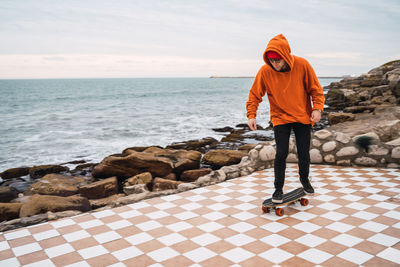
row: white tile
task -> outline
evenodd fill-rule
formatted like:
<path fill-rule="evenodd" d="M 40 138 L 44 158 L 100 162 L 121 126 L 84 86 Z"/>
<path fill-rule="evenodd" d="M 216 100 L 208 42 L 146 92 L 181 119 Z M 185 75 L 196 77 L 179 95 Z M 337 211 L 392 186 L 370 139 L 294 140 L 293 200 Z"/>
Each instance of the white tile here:
<path fill-rule="evenodd" d="M 243 211 L 246 211 L 257 208 L 258 206 L 255 205 L 250 203 L 245 203 L 235 206 L 235 208 Z"/>
<path fill-rule="evenodd" d="M 242 211 L 244 212 L 237 213 L 233 215 L 230 215 L 233 217 L 240 220 L 245 221 L 252 218 L 257 217 L 259 216 L 252 213 L 246 212 L 248 211 Z"/>
<path fill-rule="evenodd" d="M 352 248 L 350 248 L 348 249 L 337 255 L 337 256 L 346 260 L 354 263 L 360 265 L 374 257 L 373 255 L 369 254 L 359 250 Z"/>
<path fill-rule="evenodd" d="M 34 252 L 42 250 L 41 246 L 37 243 L 31 243 L 29 244 L 13 248 L 12 249 L 12 250 L 17 257 L 20 256 Z"/>
<path fill-rule="evenodd" d="M 317 230 L 321 228 L 322 227 L 315 224 L 307 222 L 303 222 L 298 224 L 292 227 L 294 228 L 301 231 L 308 233 L 310 233 Z"/>
<path fill-rule="evenodd" d="M 55 246 L 44 250 L 46 254 L 47 254 L 49 258 L 52 258 L 69 253 L 74 251 L 74 248 L 69 244 L 63 244 L 61 245 Z"/>
<path fill-rule="evenodd" d="M 344 233 L 354 228 L 354 226 L 347 224 L 339 222 L 336 222 L 331 224 L 327 226 L 326 227 L 326 228 L 339 232 Z"/>
<path fill-rule="evenodd" d="M 225 239 L 225 241 L 229 242 L 236 246 L 242 246 L 257 240 L 244 234 L 238 234 L 236 235 L 235 235 Z"/>
<path fill-rule="evenodd" d="M 107 224 L 108 227 L 113 230 L 116 230 L 131 226 L 133 225 L 132 223 L 126 220 L 121 220 L 119 221 L 118 221 L 110 223 Z"/>
<path fill-rule="evenodd" d="M 55 228 L 59 228 L 72 225 L 76 224 L 76 222 L 71 219 L 64 219 L 57 221 L 49 223 Z"/>
<path fill-rule="evenodd" d="M 103 246 L 99 245 L 97 246 L 95 246 L 83 249 L 77 251 L 82 257 L 84 260 L 99 256 L 105 254 L 109 253 L 108 252 Z"/>
<path fill-rule="evenodd" d="M 146 216 L 154 220 L 155 219 L 163 218 L 169 216 L 169 214 L 163 211 L 158 211 L 154 212 L 146 214 Z"/>
<path fill-rule="evenodd" d="M 64 239 L 69 242 L 71 242 L 82 239 L 92 236 L 89 233 L 84 230 L 79 230 L 81 231 L 74 232 L 67 234 L 63 235 Z"/>
<path fill-rule="evenodd" d="M 116 257 L 119 261 L 122 261 L 139 256 L 145 253 L 143 253 L 143 252 L 136 247 L 135 246 L 131 246 L 123 249 L 112 252 L 111 254 Z"/>
<path fill-rule="evenodd" d="M 323 217 L 334 221 L 338 221 L 343 219 L 349 216 L 344 214 L 337 212 L 332 211 L 321 215 L 321 217 Z"/>
<path fill-rule="evenodd" d="M 236 191 L 237 192 L 244 195 L 250 195 L 254 193 L 257 193 L 258 191 L 253 189 L 247 188 L 245 189 L 244 189 Z"/>
<path fill-rule="evenodd" d="M 180 254 L 174 250 L 173 249 L 168 247 L 164 247 L 164 248 L 159 249 L 146 254 L 154 260 L 158 262 L 161 262 L 177 256 Z"/>
<path fill-rule="evenodd" d="M 219 196 L 212 197 L 211 200 L 218 202 L 222 202 L 232 199 L 232 198 L 225 195 L 217 195 Z"/>
<path fill-rule="evenodd" d="M 165 226 L 169 229 L 175 232 L 178 232 L 186 230 L 193 227 L 192 225 L 185 222 L 180 222 L 172 224 Z"/>
<path fill-rule="evenodd" d="M 186 212 L 179 213 L 174 215 L 173 216 L 181 220 L 187 220 L 193 218 L 200 216 L 199 215 L 195 213 L 190 211 L 186 211 Z"/>
<path fill-rule="evenodd" d="M 298 212 L 292 215 L 289 216 L 291 217 L 302 221 L 306 221 L 314 218 L 318 216 L 316 215 L 305 211 L 301 211 L 299 212 Z"/>
<path fill-rule="evenodd" d="M 305 251 L 297 255 L 297 256 L 302 258 L 315 264 L 319 264 L 324 262 L 334 256 L 330 254 L 320 250 L 313 248 L 310 249 Z"/>
<path fill-rule="evenodd" d="M 187 238 L 177 233 L 174 233 L 167 235 L 157 238 L 160 242 L 167 246 L 170 246 L 177 243 L 187 240 Z"/>
<path fill-rule="evenodd" d="M 248 259 L 254 256 L 255 256 L 255 254 L 241 248 L 235 248 L 221 254 L 221 256 L 222 256 L 231 261 L 235 263 L 239 263 Z"/>
<path fill-rule="evenodd" d="M 161 197 L 162 200 L 167 201 L 171 201 L 169 202 L 177 200 L 182 199 L 182 197 L 176 194 L 173 194 L 169 195 Z"/>
<path fill-rule="evenodd" d="M 378 254 L 376 255 L 379 257 L 383 258 L 383 259 L 391 261 L 395 263 L 400 264 L 400 250 L 392 248 L 388 248 Z"/>
<path fill-rule="evenodd" d="M 109 267 L 128 267 L 126 265 L 121 262 L 118 262 L 118 263 L 106 266 Z"/>
<path fill-rule="evenodd" d="M 50 230 L 38 233 L 33 235 L 34 239 L 37 241 L 39 241 L 51 238 L 60 235 L 58 231 L 53 229 L 54 230 Z"/>
<path fill-rule="evenodd" d="M 223 218 L 227 217 L 228 215 L 225 214 L 217 211 L 216 211 L 214 212 L 213 212 L 202 215 L 203 217 L 209 219 L 207 220 L 215 221 L 220 219 Z"/>
<path fill-rule="evenodd" d="M 213 257 L 217 255 L 217 254 L 210 250 L 206 248 L 202 247 L 193 250 L 185 253 L 182 255 L 188 258 L 194 262 L 198 263 Z"/>
<path fill-rule="evenodd" d="M 150 221 L 149 221 L 142 223 L 136 225 L 136 227 L 140 228 L 143 231 L 149 231 L 163 226 L 158 222 L 153 220 L 152 220 Z"/>
<path fill-rule="evenodd" d="M 10 247 L 7 241 L 1 241 L 0 244 L 0 251 L 6 250 L 10 248 Z"/>
<path fill-rule="evenodd" d="M 397 183 L 387 182 L 381 182 L 383 183 L 379 183 L 379 185 L 384 186 L 391 188 L 394 188 L 399 185 Z"/>
<path fill-rule="evenodd" d="M 102 244 L 116 240 L 122 238 L 119 234 L 113 231 L 108 231 L 110 232 L 107 232 L 95 235 L 92 237 L 95 239 L 101 244 Z"/>
<path fill-rule="evenodd" d="M 163 202 L 165 203 L 160 203 L 153 206 L 159 210 L 164 210 L 169 209 L 175 207 L 176 207 L 176 205 L 170 202 Z M 193 196 L 196 197 L 202 198 L 205 199 L 204 197 L 200 196 Z M 190 201 L 194 201 L 196 200 L 192 200 Z M 201 200 L 203 199 L 199 199 Z"/>
<path fill-rule="evenodd" d="M 338 209 L 342 207 L 342 206 L 331 203 L 324 203 L 319 205 L 318 206 L 318 207 L 324 209 L 332 211 Z"/>
<path fill-rule="evenodd" d="M 272 234 L 270 235 L 265 237 L 259 240 L 274 247 L 277 247 L 287 243 L 291 241 L 290 239 L 284 237 L 277 234 Z"/>
<path fill-rule="evenodd" d="M 29 231 L 25 229 L 16 231 L 13 232 L 5 233 L 4 236 L 6 240 L 11 240 L 27 236 L 31 235 Z"/>
<path fill-rule="evenodd" d="M 367 197 L 367 198 L 379 201 L 385 201 L 391 197 L 382 195 L 377 194 L 373 194 L 375 195 L 371 195 Z"/>
<path fill-rule="evenodd" d="M 370 221 L 358 226 L 361 228 L 371 231 L 376 232 L 380 232 L 388 228 L 388 226 L 378 223 Z"/>
<path fill-rule="evenodd" d="M 85 261 L 79 261 L 81 262 L 77 262 L 69 265 L 63 266 L 66 267 L 92 267 Z"/>
<path fill-rule="evenodd" d="M 86 229 L 92 228 L 98 226 L 100 226 L 104 224 L 101 220 L 97 219 L 93 219 L 95 220 L 92 220 L 84 222 L 78 224 L 81 228 Z"/>
<path fill-rule="evenodd" d="M 382 203 L 375 204 L 374 206 L 385 209 L 392 210 L 393 210 L 399 207 L 399 205 L 385 202 L 380 202 Z"/>
<path fill-rule="evenodd" d="M 116 213 L 111 210 L 102 210 L 104 211 L 96 212 L 92 213 L 93 216 L 97 218 L 101 218 L 110 216 L 115 215 L 115 214 Z"/>
<path fill-rule="evenodd" d="M 346 194 L 351 194 L 357 191 L 349 188 L 342 188 L 335 191 Z"/>
<path fill-rule="evenodd" d="M 137 202 L 132 204 L 126 205 L 129 207 L 133 210 L 142 209 L 140 208 L 150 207 L 151 205 L 144 201 L 139 201 L 141 202 Z"/>
<path fill-rule="evenodd" d="M 353 201 L 355 202 L 360 200 L 361 199 L 363 198 L 356 195 L 348 194 L 349 195 L 341 196 L 341 198 L 349 201 Z"/>
<path fill-rule="evenodd" d="M 193 193 L 197 194 L 201 194 L 209 192 L 210 190 L 206 188 L 202 187 L 198 188 L 190 191 Z"/>
<path fill-rule="evenodd" d="M 287 228 L 288 228 L 288 226 L 284 224 L 277 222 L 273 222 L 261 226 L 261 228 L 262 228 L 270 232 L 276 233 L 281 231 Z"/>
<path fill-rule="evenodd" d="M 245 195 L 247 196 L 244 196 L 237 198 L 236 199 L 243 202 L 249 202 L 253 201 L 257 199 L 256 197 Z"/>
<path fill-rule="evenodd" d="M 327 195 L 320 195 L 313 198 L 314 199 L 322 201 L 327 202 L 328 202 L 333 200 L 337 198 L 335 197 L 334 197 Z"/>
<path fill-rule="evenodd" d="M 151 235 L 150 235 L 146 233 L 138 233 L 140 234 L 133 235 L 126 238 L 124 239 L 133 245 L 136 245 L 141 244 L 147 242 L 154 239 L 153 238 Z"/>
<path fill-rule="evenodd" d="M 229 228 L 236 231 L 240 233 L 243 233 L 255 228 L 257 227 L 253 225 L 245 222 L 242 222 L 229 226 Z"/>
<path fill-rule="evenodd" d="M 231 207 L 227 205 L 222 203 L 215 203 L 217 204 L 213 204 L 209 206 L 207 206 L 207 208 L 217 211 L 218 211 Z"/>
<path fill-rule="evenodd" d="M 4 260 L 0 260 L 0 266 L 11 267 L 20 267 L 21 265 L 17 259 L 17 258 L 13 257 L 15 258 L 11 258 Z"/>
<path fill-rule="evenodd" d="M 228 188 L 222 188 L 214 191 L 215 193 L 223 195 L 223 194 L 227 194 L 233 192 L 234 192 L 234 191 Z"/>
<path fill-rule="evenodd" d="M 133 210 L 124 212 L 118 214 L 119 216 L 125 219 L 136 217 L 144 214 L 142 214 L 142 213 L 136 210 Z"/>
<path fill-rule="evenodd" d="M 23 266 L 26 267 L 44 267 L 42 266 L 48 267 L 52 267 L 57 265 L 54 265 L 52 261 L 49 259 L 45 259 L 47 260 L 44 260 L 36 262 L 29 264 Z"/>
<path fill-rule="evenodd" d="M 346 205 L 346 207 L 357 210 L 364 210 L 370 207 L 371 206 L 363 204 L 361 203 L 356 202 Z"/>
<path fill-rule="evenodd" d="M 190 203 L 186 204 L 179 207 L 189 211 L 199 209 L 203 207 L 203 206 L 197 203 Z"/>
<path fill-rule="evenodd" d="M 396 211 L 392 211 L 394 210 L 387 212 L 383 214 L 384 216 L 399 220 L 400 220 L 400 212 Z"/>
<path fill-rule="evenodd" d="M 399 238 L 397 238 L 383 234 L 379 233 L 377 234 L 376 234 L 367 239 L 369 241 L 379 244 L 389 247 L 390 247 L 398 243 L 400 240 Z"/>
<path fill-rule="evenodd" d="M 198 228 L 204 231 L 205 232 L 211 232 L 216 231 L 222 228 L 224 228 L 224 226 L 218 223 L 214 222 L 208 222 L 210 223 L 206 223 L 198 226 Z"/>
<path fill-rule="evenodd" d="M 337 243 L 348 247 L 352 247 L 359 243 L 363 241 L 364 239 L 359 238 L 351 235 L 345 234 L 341 234 L 331 239 L 332 241 Z"/>
<path fill-rule="evenodd" d="M 344 182 L 338 182 L 331 184 L 337 187 L 346 187 L 352 185 L 350 183 Z"/>
<path fill-rule="evenodd" d="M 374 187 L 369 187 L 367 188 L 362 189 L 359 191 L 370 193 L 375 194 L 382 191 L 382 189 L 372 188 Z"/>
<path fill-rule="evenodd" d="M 379 215 L 372 213 L 364 211 L 360 211 L 356 213 L 351 216 L 359 218 L 366 220 L 371 220 L 379 216 Z"/>
<path fill-rule="evenodd" d="M 205 233 L 205 234 L 191 238 L 191 242 L 192 241 L 200 245 L 201 246 L 206 246 L 210 244 L 214 243 L 222 239 L 218 237 L 209 233 Z"/>
<path fill-rule="evenodd" d="M 315 247 L 327 241 L 327 239 L 321 238 L 317 236 L 311 234 L 307 234 L 303 236 L 300 236 L 302 237 L 296 239 L 295 241 L 301 244 L 303 244 L 310 247 Z"/>
<path fill-rule="evenodd" d="M 258 255 L 259 256 L 271 262 L 278 264 L 287 260 L 293 257 L 294 255 L 278 248 L 274 248 Z"/>

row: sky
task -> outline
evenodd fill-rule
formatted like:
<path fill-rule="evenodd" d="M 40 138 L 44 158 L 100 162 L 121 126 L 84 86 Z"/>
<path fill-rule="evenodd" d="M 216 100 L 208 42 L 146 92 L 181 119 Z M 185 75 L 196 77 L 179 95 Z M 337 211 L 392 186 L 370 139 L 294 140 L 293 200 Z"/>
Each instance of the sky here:
<path fill-rule="evenodd" d="M 0 0 L 0 79 L 39 78 L 91 78 L 182 77 L 237 76 L 254 76 L 263 64 L 262 55 L 269 40 L 282 32 L 288 40 L 293 54 L 305 58 L 310 62 L 318 76 L 360 75 L 391 60 L 400 59 L 400 0 L 342 0 L 338 1 L 298 0 L 265 1 L 261 0 L 158 0 L 129 1 L 125 0 L 70 0 Z"/>

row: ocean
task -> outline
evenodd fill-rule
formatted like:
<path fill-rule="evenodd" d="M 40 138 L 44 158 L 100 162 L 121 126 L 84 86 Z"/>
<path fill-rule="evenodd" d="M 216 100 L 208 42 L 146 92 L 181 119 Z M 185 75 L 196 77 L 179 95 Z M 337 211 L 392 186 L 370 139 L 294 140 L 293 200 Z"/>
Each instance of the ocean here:
<path fill-rule="evenodd" d="M 108 155 L 122 152 L 126 147 L 158 145 L 164 147 L 171 143 L 207 137 L 222 138 L 222 133 L 213 132 L 212 128 L 233 127 L 238 124 L 247 123 L 245 103 L 254 78 L 128 78 L 124 79 L 46 79 L 0 80 L 0 172 L 12 167 L 31 166 L 45 164 L 59 164 L 74 160 L 85 160 L 89 162 L 98 162 Z M 258 108 L 257 123 L 264 127 L 268 126 L 269 117 L 267 96 Z M 325 86 L 340 79 L 320 79 L 321 86 Z"/>

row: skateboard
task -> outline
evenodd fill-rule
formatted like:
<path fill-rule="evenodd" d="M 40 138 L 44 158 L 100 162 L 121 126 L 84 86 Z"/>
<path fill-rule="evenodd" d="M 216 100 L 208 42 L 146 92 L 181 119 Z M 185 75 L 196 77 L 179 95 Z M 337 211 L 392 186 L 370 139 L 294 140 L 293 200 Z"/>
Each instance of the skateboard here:
<path fill-rule="evenodd" d="M 272 198 L 266 199 L 262 204 L 262 209 L 263 213 L 269 213 L 271 209 L 275 209 L 275 212 L 277 216 L 283 216 L 284 214 L 284 209 L 279 207 L 282 206 L 293 204 L 298 201 L 299 201 L 302 206 L 306 206 L 309 204 L 309 200 L 307 198 L 303 198 L 306 194 L 303 188 L 298 188 L 288 193 L 284 194 L 283 195 L 283 202 L 281 203 L 276 203 L 272 202 Z"/>

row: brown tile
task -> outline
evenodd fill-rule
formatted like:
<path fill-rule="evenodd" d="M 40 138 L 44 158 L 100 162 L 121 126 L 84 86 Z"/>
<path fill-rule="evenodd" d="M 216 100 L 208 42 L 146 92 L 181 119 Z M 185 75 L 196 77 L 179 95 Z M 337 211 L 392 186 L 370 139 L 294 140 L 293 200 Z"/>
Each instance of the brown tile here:
<path fill-rule="evenodd" d="M 300 243 L 295 241 L 292 241 L 280 246 L 279 248 L 285 251 L 295 255 L 299 254 L 309 249 L 309 247 L 304 245 Z"/>
<path fill-rule="evenodd" d="M 111 230 L 108 226 L 104 225 L 101 225 L 87 229 L 86 230 L 89 234 L 93 236 L 94 235 L 95 235 L 111 231 Z"/>
<path fill-rule="evenodd" d="M 215 242 L 206 246 L 206 248 L 207 248 L 218 254 L 220 254 L 237 247 L 232 244 L 226 241 L 222 240 Z"/>
<path fill-rule="evenodd" d="M 142 232 L 143 231 L 135 226 L 130 226 L 120 229 L 114 231 L 116 232 L 124 238 L 124 237 L 128 237 Z"/>
<path fill-rule="evenodd" d="M 383 234 L 385 234 L 396 238 L 400 238 L 400 230 L 398 228 L 390 227 L 386 229 L 381 232 Z"/>
<path fill-rule="evenodd" d="M 360 211 L 358 210 L 356 210 L 351 208 L 345 207 L 343 207 L 338 209 L 337 208 L 337 212 L 339 212 L 343 214 L 350 215 L 354 214 Z"/>
<path fill-rule="evenodd" d="M 120 262 L 111 254 L 104 254 L 93 258 L 87 259 L 86 262 L 91 266 L 108 266 Z"/>
<path fill-rule="evenodd" d="M 146 255 L 141 255 L 124 261 L 121 263 L 123 263 L 128 267 L 144 267 L 149 266 L 156 263 L 155 261 L 148 256 Z"/>
<path fill-rule="evenodd" d="M 163 210 L 169 214 L 173 215 L 181 213 L 186 211 L 185 209 L 178 207 L 174 207 L 170 208 L 165 210 Z"/>
<path fill-rule="evenodd" d="M 221 239 L 225 239 L 237 234 L 238 234 L 237 232 L 229 228 L 223 228 L 219 230 L 212 233 L 212 234 L 221 238 Z"/>
<path fill-rule="evenodd" d="M 312 234 L 318 236 L 322 238 L 329 239 L 333 238 L 341 233 L 326 228 L 322 228 L 317 230 L 313 232 L 312 233 Z"/>
<path fill-rule="evenodd" d="M 337 266 L 354 267 L 359 266 L 351 262 L 345 260 L 341 258 L 335 256 L 322 263 L 321 262 L 321 266 L 337 267 Z"/>
<path fill-rule="evenodd" d="M 50 230 L 52 230 L 55 228 L 50 225 L 51 224 L 45 223 L 47 224 L 42 224 L 38 226 L 35 226 L 29 229 L 29 231 L 32 235 L 35 234 Z"/>
<path fill-rule="evenodd" d="M 69 253 L 52 258 L 51 259 L 52 262 L 57 266 L 63 266 L 71 264 L 82 261 L 83 259 L 80 255 L 80 254 L 75 251 L 70 253 Z"/>
<path fill-rule="evenodd" d="M 164 267 L 168 267 L 185 266 L 189 266 L 194 264 L 194 262 L 186 257 L 182 255 L 180 255 L 175 257 L 174 257 L 165 261 L 161 262 L 161 265 Z"/>
<path fill-rule="evenodd" d="M 328 210 L 317 207 L 313 207 L 313 208 L 307 210 L 307 212 L 311 213 L 315 215 L 321 215 L 326 213 L 329 212 Z"/>
<path fill-rule="evenodd" d="M 343 206 L 343 207 L 347 205 L 352 203 L 352 201 L 347 200 L 340 198 L 338 198 L 334 200 L 333 201 L 332 203 L 334 204 Z"/>
<path fill-rule="evenodd" d="M 96 217 L 95 217 L 91 214 L 84 214 L 86 215 L 78 216 L 79 217 L 74 217 L 72 218 L 74 222 L 79 223 L 85 222 L 96 219 Z"/>
<path fill-rule="evenodd" d="M 275 265 L 271 262 L 263 258 L 256 256 L 255 256 L 239 263 L 241 265 L 239 266 L 246 267 L 263 266 L 271 266 Z M 222 266 L 221 264 L 220 266 Z"/>
<path fill-rule="evenodd" d="M 243 196 L 244 195 L 238 192 L 234 191 L 235 192 L 232 192 L 225 194 L 227 196 L 233 198 L 233 199 L 238 198 Z"/>
<path fill-rule="evenodd" d="M 1 234 L 0 235 L 0 242 L 3 241 L 5 241 L 6 240 L 4 236 Z"/>
<path fill-rule="evenodd" d="M 225 217 L 215 221 L 215 222 L 220 224 L 226 227 L 228 227 L 232 225 L 240 222 L 241 221 L 233 217 L 227 216 L 229 217 Z"/>
<path fill-rule="evenodd" d="M 302 231 L 292 228 L 287 228 L 283 230 L 277 233 L 277 234 L 293 240 L 298 238 L 306 234 Z"/>
<path fill-rule="evenodd" d="M 131 244 L 124 239 L 119 239 L 117 240 L 116 240 L 102 244 L 110 253 L 115 251 L 119 250 L 132 246 Z"/>
<path fill-rule="evenodd" d="M 51 247 L 60 245 L 68 242 L 61 236 L 56 236 L 51 238 L 39 241 L 38 242 L 43 249 L 46 249 Z"/>
<path fill-rule="evenodd" d="M 154 207 L 150 206 L 148 207 L 144 207 L 137 210 L 144 214 L 147 214 L 158 211 L 158 209 Z"/>
<path fill-rule="evenodd" d="M 98 242 L 92 237 L 89 237 L 82 239 L 71 242 L 70 243 L 72 247 L 74 247 L 75 250 L 85 249 L 86 248 L 98 245 Z"/>
<path fill-rule="evenodd" d="M 395 224 L 399 222 L 399 219 L 396 220 L 396 219 L 384 216 L 381 216 L 374 218 L 372 221 L 386 225 L 390 226 Z"/>
<path fill-rule="evenodd" d="M 172 231 L 167 228 L 163 227 L 158 227 L 160 228 L 157 228 L 146 232 L 149 234 L 153 237 L 156 238 L 158 238 L 165 235 L 168 235 L 174 232 Z"/>
<path fill-rule="evenodd" d="M 352 247 L 354 247 L 354 248 L 365 252 L 370 254 L 375 255 L 382 251 L 386 249 L 387 247 L 382 245 L 365 240 L 365 241 L 362 242 Z"/>
<path fill-rule="evenodd" d="M 178 199 L 171 202 L 172 203 L 178 206 L 178 207 L 186 204 L 190 203 L 192 202 L 188 200 L 183 198 L 184 199 Z"/>
<path fill-rule="evenodd" d="M 150 204 L 152 206 L 163 203 L 166 201 L 158 197 L 154 197 L 156 198 L 153 198 L 146 200 L 146 203 Z"/>
<path fill-rule="evenodd" d="M 118 221 L 124 219 L 117 215 L 110 215 L 112 216 L 108 216 L 98 219 L 100 220 L 106 224 Z"/>
<path fill-rule="evenodd" d="M 339 221 L 339 222 L 344 223 L 355 226 L 357 226 L 361 225 L 366 222 L 366 220 L 359 218 L 351 216 L 349 216 L 345 218 Z"/>
<path fill-rule="evenodd" d="M 368 267 L 397 267 L 399 266 L 398 263 L 395 263 L 391 261 L 389 261 L 379 257 L 375 257 L 370 260 L 364 263 L 363 262 L 363 266 Z"/>
<path fill-rule="evenodd" d="M 42 250 L 40 251 L 38 251 L 21 256 L 17 257 L 17 258 L 20 263 L 20 264 L 24 265 L 35 262 L 44 260 L 48 258 L 47 254 Z"/>
<path fill-rule="evenodd" d="M 288 217 L 283 218 L 279 220 L 279 223 L 282 223 L 289 226 L 293 226 L 298 224 L 302 222 L 302 221 L 292 217 L 288 216 Z M 294 212 L 296 213 L 299 211 Z M 265 225 L 265 220 L 264 223 Z"/>
<path fill-rule="evenodd" d="M 217 203 L 217 202 L 210 199 L 203 199 L 203 200 L 196 202 L 200 205 L 205 206 L 209 206 L 214 204 Z"/>
<path fill-rule="evenodd" d="M 125 212 L 130 211 L 133 209 L 126 205 L 124 206 L 118 207 L 113 209 L 113 211 L 117 214 Z"/>
<path fill-rule="evenodd" d="M 316 248 L 323 251 L 324 251 L 333 255 L 337 255 L 344 251 L 348 249 L 349 248 L 345 246 L 335 242 L 329 240 L 321 244 Z"/>
<path fill-rule="evenodd" d="M 192 250 L 196 249 L 200 247 L 199 245 L 190 240 L 186 240 L 181 242 L 180 242 L 170 246 L 173 249 L 182 254 L 183 254 Z"/>
<path fill-rule="evenodd" d="M 136 246 L 138 249 L 145 253 L 149 253 L 149 252 L 157 250 L 161 248 L 165 247 L 165 245 L 159 241 L 154 239 L 147 242 L 137 245 Z"/>
<path fill-rule="evenodd" d="M 375 234 L 377 234 L 376 233 L 366 230 L 362 228 L 355 228 L 345 233 L 347 234 L 355 236 L 363 239 L 367 239 Z"/>
<path fill-rule="evenodd" d="M 201 216 L 196 217 L 192 218 L 191 218 L 185 221 L 185 222 L 190 224 L 194 226 L 198 226 L 209 222 L 209 220 Z"/>
<path fill-rule="evenodd" d="M 312 219 L 307 222 L 309 222 L 320 226 L 324 226 L 323 227 L 333 223 L 334 221 L 331 220 L 323 217 L 316 217 Z"/>
<path fill-rule="evenodd" d="M 242 246 L 240 247 L 251 252 L 255 254 L 259 254 L 269 250 L 270 249 L 274 248 L 273 247 L 261 241 L 257 240 L 256 240 L 252 242 Z"/>
<path fill-rule="evenodd" d="M 15 256 L 12 250 L 11 249 L 7 249 L 7 250 L 0 251 L 0 261 L 10 258 L 15 257 Z"/>
<path fill-rule="evenodd" d="M 223 213 L 227 215 L 232 215 L 242 212 L 242 210 L 237 209 L 233 207 L 229 207 L 219 211 L 219 212 Z"/>
<path fill-rule="evenodd" d="M 316 265 L 304 259 L 295 256 L 281 263 L 280 262 L 280 266 L 291 266 L 289 267 L 296 266 L 306 267 L 309 266 L 314 266 Z"/>
<path fill-rule="evenodd" d="M 57 231 L 62 235 L 68 234 L 69 233 L 76 232 L 82 230 L 82 229 L 79 225 L 75 224 L 73 225 L 71 225 L 63 227 L 58 228 Z"/>
<path fill-rule="evenodd" d="M 27 236 L 11 240 L 8 240 L 9 246 L 12 247 L 16 247 L 32 243 L 36 242 L 36 241 L 31 235 Z"/>
<path fill-rule="evenodd" d="M 204 234 L 205 232 L 198 228 L 194 227 L 187 229 L 179 232 L 179 234 L 189 239 L 193 238 L 200 235 Z"/>
<path fill-rule="evenodd" d="M 182 198 L 186 198 L 191 197 L 196 195 L 196 194 L 189 190 L 190 191 L 186 191 L 179 194 L 179 196 L 184 197 Z"/>
<path fill-rule="evenodd" d="M 146 222 L 150 220 L 151 219 L 144 215 L 140 215 L 142 216 L 138 216 L 131 218 L 125 219 L 135 225 L 138 224 Z"/>
<path fill-rule="evenodd" d="M 200 263 L 202 267 L 203 266 L 230 266 L 234 263 L 219 255 L 218 255 L 206 260 L 205 260 Z"/>
<path fill-rule="evenodd" d="M 236 199 L 231 199 L 227 200 L 223 202 L 221 202 L 225 204 L 233 207 L 238 205 L 243 204 L 243 202 Z"/>
<path fill-rule="evenodd" d="M 208 213 L 214 212 L 214 210 L 209 209 L 206 207 L 202 207 L 200 208 L 195 210 L 191 210 L 191 212 L 193 212 L 199 215 L 204 215 Z"/>
<path fill-rule="evenodd" d="M 173 216 L 168 216 L 166 217 L 165 217 L 157 219 L 158 222 L 163 225 L 168 225 L 180 222 L 181 220 Z"/>
<path fill-rule="evenodd" d="M 257 228 L 252 229 L 244 233 L 247 235 L 254 238 L 258 239 L 271 235 L 272 233 L 262 228 L 257 227 Z"/>

